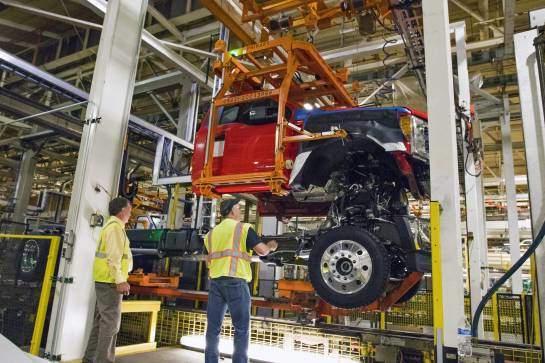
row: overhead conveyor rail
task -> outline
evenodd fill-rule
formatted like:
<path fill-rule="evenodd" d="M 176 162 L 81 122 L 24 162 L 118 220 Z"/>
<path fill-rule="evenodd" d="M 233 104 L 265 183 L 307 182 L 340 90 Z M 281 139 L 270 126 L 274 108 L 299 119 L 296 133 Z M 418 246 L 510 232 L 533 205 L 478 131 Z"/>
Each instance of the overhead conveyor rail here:
<path fill-rule="evenodd" d="M 50 74 L 0 48 L 0 68 L 5 69 L 27 80 L 35 83 L 52 91 L 77 102 L 88 100 L 90 94 Z M 156 137 L 161 136 L 166 136 L 190 150 L 194 149 L 192 144 L 168 132 L 141 119 L 133 115 L 130 115 L 129 122 L 129 127 L 140 133 L 151 134 Z"/>
<path fill-rule="evenodd" d="M 334 72 L 320 55 L 311 43 L 295 40 L 291 35 L 270 41 L 259 43 L 234 50 L 227 51 L 221 41 L 216 44 L 216 51 L 223 53 L 223 60 L 214 62 L 214 69 L 217 75 L 223 77 L 223 83 L 212 103 L 209 115 L 210 119 L 206 144 L 205 164 L 200 177 L 193 182 L 194 189 L 203 196 L 212 197 L 217 195 L 214 187 L 221 186 L 246 185 L 267 185 L 269 191 L 277 195 L 286 195 L 287 177 L 283 171 L 285 167 L 284 152 L 287 143 L 309 141 L 327 138 L 346 138 L 346 132 L 338 129 L 320 133 L 310 133 L 301 126 L 290 122 L 286 117 L 286 104 L 289 102 L 302 108 L 305 103 L 319 102 L 327 106 L 356 106 L 355 102 L 343 85 L 347 78 L 346 68 Z M 214 146 L 218 136 L 218 124 L 222 107 L 254 101 L 273 98 L 278 103 L 274 152 L 274 167 L 270 170 L 261 172 L 215 176 L 213 172 Z"/>
<path fill-rule="evenodd" d="M 74 102 L 76 104 L 89 99 L 88 93 L 50 74 L 0 48 L 0 68 L 12 73 L 30 82 L 32 82 Z M 157 141 L 159 146 L 156 151 L 154 166 L 154 175 L 156 184 L 162 171 L 161 166 L 161 161 L 163 157 L 171 158 L 173 151 L 173 146 L 177 145 L 191 154 L 193 150 L 193 143 L 187 141 L 157 126 L 151 124 L 133 115 L 129 115 L 129 129 L 135 132 L 146 136 Z M 79 138 L 81 132 L 80 128 L 75 124 L 80 121 L 59 111 L 57 112 L 44 107 L 44 109 L 66 120 L 66 124 L 75 126 L 66 130 L 68 136 Z M 191 179 L 190 175 L 181 175 L 174 178 L 175 182 L 186 183 L 190 183 Z M 165 143 L 171 145 L 170 149 L 170 154 L 165 156 L 163 151 Z M 17 97 L 5 91 L 3 93 L 10 97 Z M 61 132 L 66 131 L 59 128 L 54 131 Z"/>

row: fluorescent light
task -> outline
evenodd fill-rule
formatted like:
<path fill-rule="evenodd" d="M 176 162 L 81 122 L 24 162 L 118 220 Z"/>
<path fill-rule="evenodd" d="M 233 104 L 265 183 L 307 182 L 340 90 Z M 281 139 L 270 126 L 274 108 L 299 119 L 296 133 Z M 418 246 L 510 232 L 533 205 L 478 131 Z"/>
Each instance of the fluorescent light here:
<path fill-rule="evenodd" d="M 321 106 L 319 103 L 315 102 L 314 105 L 315 108 L 320 108 Z"/>
<path fill-rule="evenodd" d="M 309 103 L 305 103 L 303 106 L 305 109 L 309 111 L 313 109 L 313 106 Z"/>

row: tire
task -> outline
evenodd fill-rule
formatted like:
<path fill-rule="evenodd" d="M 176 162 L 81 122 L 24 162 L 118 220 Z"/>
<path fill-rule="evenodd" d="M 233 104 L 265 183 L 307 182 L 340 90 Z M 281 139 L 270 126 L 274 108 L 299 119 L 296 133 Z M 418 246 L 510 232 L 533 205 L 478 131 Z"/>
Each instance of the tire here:
<path fill-rule="evenodd" d="M 390 258 L 385 248 L 377 237 L 367 231 L 351 227 L 344 227 L 327 232 L 320 236 L 310 253 L 308 264 L 310 280 L 318 295 L 326 302 L 336 307 L 349 309 L 369 305 L 381 297 L 386 289 L 390 273 Z"/>
<path fill-rule="evenodd" d="M 411 287 L 411 289 L 406 292 L 396 303 L 397 304 L 399 304 L 407 302 L 413 298 L 418 292 L 419 291 L 423 280 L 421 280 Z"/>

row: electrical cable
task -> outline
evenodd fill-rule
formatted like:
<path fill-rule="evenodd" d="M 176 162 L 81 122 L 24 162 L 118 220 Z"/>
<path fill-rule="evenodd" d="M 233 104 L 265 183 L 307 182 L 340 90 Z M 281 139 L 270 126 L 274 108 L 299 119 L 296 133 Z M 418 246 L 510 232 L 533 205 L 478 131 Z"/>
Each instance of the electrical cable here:
<path fill-rule="evenodd" d="M 457 111 L 457 118 L 460 123 L 460 127 L 465 131 L 464 135 L 462 137 L 462 143 L 465 143 L 466 150 L 466 154 L 464 162 L 464 172 L 473 177 L 477 177 L 481 176 L 482 172 L 482 167 L 479 167 L 479 172 L 475 174 L 469 171 L 468 166 L 469 154 L 476 154 L 477 149 L 473 144 L 470 137 L 471 127 L 467 126 L 468 122 L 470 124 L 472 123 L 467 121 L 469 117 L 463 112 L 463 109 L 458 107 L 456 111 Z M 481 161 L 480 159 L 477 161 L 474 160 L 474 163 L 480 165 Z M 466 123 L 466 127 L 462 127 L 462 123 Z"/>
<path fill-rule="evenodd" d="M 514 263 L 511 267 L 488 291 L 479 304 L 475 312 L 472 323 L 471 328 L 471 333 L 473 337 L 476 337 L 480 318 L 485 306 L 492 297 L 495 292 L 514 274 L 535 251 L 542 241 L 545 236 L 545 222 L 541 228 L 535 239 L 521 258 Z"/>
<path fill-rule="evenodd" d="M 480 177 L 482 173 L 482 168 L 480 169 L 478 173 L 474 174 L 470 172 L 467 166 L 468 161 L 470 153 L 469 148 L 468 146 L 468 151 L 466 154 L 464 165 L 465 172 L 469 175 L 473 177 Z M 480 165 L 480 162 L 479 163 Z"/>
<path fill-rule="evenodd" d="M 386 48 L 389 44 L 393 44 L 397 43 L 397 39 L 387 39 L 384 31 L 389 32 L 397 32 L 397 26 L 395 23 L 393 28 L 388 27 L 385 23 L 381 21 L 378 15 L 374 9 L 372 13 L 375 19 L 381 26 L 384 30 L 381 35 L 384 42 L 381 49 L 383 54 L 385 55 L 382 61 L 383 66 L 385 70 L 386 75 L 386 79 L 382 82 L 376 82 L 378 88 L 384 84 L 393 80 L 393 78 L 388 76 L 388 71 L 390 68 L 386 63 L 394 54 L 387 51 Z M 385 88 L 379 92 L 375 96 L 375 104 L 379 104 L 379 99 L 387 100 L 389 96 L 386 96 L 392 92 Z"/>
<path fill-rule="evenodd" d="M 372 13 L 376 20 L 381 26 L 384 30 L 391 32 L 397 32 L 397 29 L 395 28 L 390 28 L 384 24 L 384 23 L 380 18 L 376 11 L 373 8 Z M 394 25 L 395 27 L 395 24 Z"/>

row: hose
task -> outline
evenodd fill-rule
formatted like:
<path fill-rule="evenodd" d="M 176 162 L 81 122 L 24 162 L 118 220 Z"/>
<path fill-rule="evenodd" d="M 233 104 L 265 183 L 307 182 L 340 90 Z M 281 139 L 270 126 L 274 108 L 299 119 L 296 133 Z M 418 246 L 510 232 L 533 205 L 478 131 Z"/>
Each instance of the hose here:
<path fill-rule="evenodd" d="M 483 310 L 488 301 L 492 298 L 493 294 L 521 267 L 524 263 L 535 251 L 542 241 L 545 235 L 545 222 L 541 228 L 537 236 L 527 250 L 520 259 L 515 262 L 511 267 L 489 290 L 483 298 L 476 310 L 473 319 L 471 327 L 471 332 L 473 337 L 476 337 L 478 328 L 479 320 Z"/>

